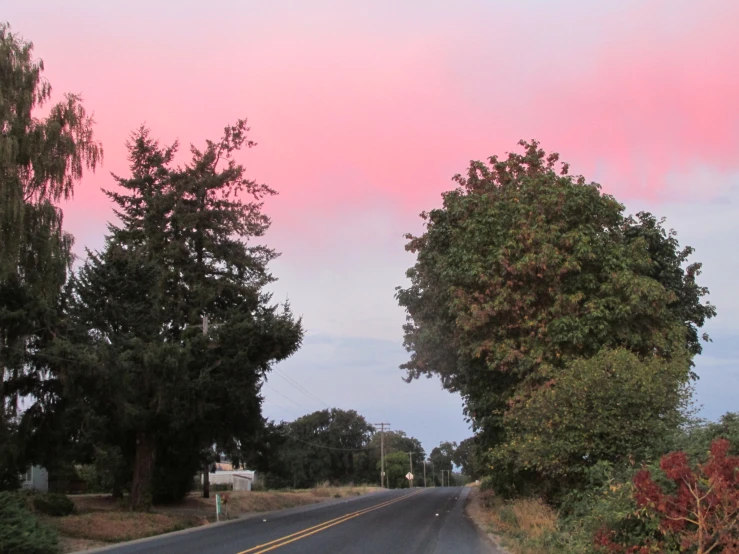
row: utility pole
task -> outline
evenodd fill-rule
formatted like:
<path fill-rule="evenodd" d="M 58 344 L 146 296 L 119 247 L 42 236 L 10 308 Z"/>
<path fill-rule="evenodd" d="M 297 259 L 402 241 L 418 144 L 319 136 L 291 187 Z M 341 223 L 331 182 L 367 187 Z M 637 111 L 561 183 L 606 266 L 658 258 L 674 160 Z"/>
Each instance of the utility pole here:
<path fill-rule="evenodd" d="M 409 452 L 409 460 L 410 468 L 409 470 L 411 475 L 413 474 L 412 459 L 412 454 L 413 453 Z M 410 488 L 413 488 L 413 479 L 411 479 L 410 482 Z"/>
<path fill-rule="evenodd" d="M 387 426 L 389 430 L 390 423 L 383 422 L 374 424 L 373 425 L 380 427 L 381 437 L 381 488 L 385 488 L 384 483 L 386 482 L 385 477 L 384 452 L 384 435 L 385 427 Z"/>
<path fill-rule="evenodd" d="M 209 474 L 210 470 L 209 466 L 209 462 L 206 462 L 203 474 L 203 485 L 202 498 L 209 498 L 210 487 L 209 480 Z M 207 315 L 202 315 L 202 325 L 203 335 L 208 336 L 208 320 Z"/>

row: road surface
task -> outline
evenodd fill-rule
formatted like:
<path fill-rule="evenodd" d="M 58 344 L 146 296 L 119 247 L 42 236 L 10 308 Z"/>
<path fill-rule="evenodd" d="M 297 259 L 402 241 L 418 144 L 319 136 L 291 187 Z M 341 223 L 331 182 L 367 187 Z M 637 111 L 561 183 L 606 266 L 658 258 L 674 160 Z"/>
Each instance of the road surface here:
<path fill-rule="evenodd" d="M 384 491 L 349 500 L 333 501 L 327 504 L 292 509 L 200 528 L 97 550 L 109 554 L 263 554 L 269 552 L 277 554 L 371 554 L 497 554 L 493 546 L 464 513 L 464 506 L 469 492 L 469 488 L 447 487 L 438 488 Z"/>

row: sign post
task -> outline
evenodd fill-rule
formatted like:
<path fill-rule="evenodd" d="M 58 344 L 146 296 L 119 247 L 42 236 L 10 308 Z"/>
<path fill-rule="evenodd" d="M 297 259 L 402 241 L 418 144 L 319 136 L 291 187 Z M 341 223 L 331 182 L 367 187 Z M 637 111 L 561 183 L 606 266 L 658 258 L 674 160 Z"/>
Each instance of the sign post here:
<path fill-rule="evenodd" d="M 217 521 L 219 521 L 222 508 L 221 505 L 221 498 L 220 494 L 216 494 L 216 511 Z"/>
<path fill-rule="evenodd" d="M 414 478 L 413 474 L 410 472 L 408 472 L 405 476 L 406 478 L 409 482 L 409 487 L 411 486 L 413 478 Z"/>

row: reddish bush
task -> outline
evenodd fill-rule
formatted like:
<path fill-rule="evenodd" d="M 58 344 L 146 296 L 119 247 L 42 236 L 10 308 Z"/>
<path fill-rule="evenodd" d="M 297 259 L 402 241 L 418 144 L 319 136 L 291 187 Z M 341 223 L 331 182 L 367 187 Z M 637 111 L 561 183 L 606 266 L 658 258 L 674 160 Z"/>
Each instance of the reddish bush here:
<path fill-rule="evenodd" d="M 637 505 L 654 513 L 660 520 L 660 529 L 666 538 L 677 540 L 682 551 L 703 554 L 720 552 L 724 554 L 739 554 L 739 456 L 729 456 L 729 440 L 717 439 L 712 443 L 709 460 L 704 464 L 699 464 L 695 469 L 690 466 L 687 455 L 682 452 L 669 453 L 662 458 L 660 465 L 666 477 L 675 484 L 675 492 L 668 493 L 653 480 L 649 471 L 643 470 L 637 473 L 633 480 Z M 596 537 L 597 544 L 607 550 L 618 552 L 607 533 L 603 532 Z M 627 552 L 638 552 L 645 546 L 641 545 L 633 550 L 620 550 Z"/>

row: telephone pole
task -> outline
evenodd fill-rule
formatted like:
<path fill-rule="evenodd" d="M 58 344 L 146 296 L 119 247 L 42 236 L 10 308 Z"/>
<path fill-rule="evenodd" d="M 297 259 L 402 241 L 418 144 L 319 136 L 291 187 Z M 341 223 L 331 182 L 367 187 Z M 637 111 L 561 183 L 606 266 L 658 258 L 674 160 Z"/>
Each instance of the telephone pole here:
<path fill-rule="evenodd" d="M 413 475 L 412 458 L 412 454 L 413 453 L 409 452 L 409 460 L 410 468 L 409 470 L 411 475 Z M 410 488 L 413 488 L 413 480 L 411 477 L 410 484 Z"/>
<path fill-rule="evenodd" d="M 385 477 L 384 452 L 384 436 L 385 426 L 389 429 L 390 423 L 384 422 L 372 424 L 380 428 L 381 438 L 381 488 L 385 488 L 384 483 L 386 482 Z"/>
<path fill-rule="evenodd" d="M 209 477 L 210 467 L 210 463 L 211 462 L 207 461 L 203 473 L 203 483 L 202 498 L 209 498 L 210 488 Z M 202 325 L 203 335 L 208 336 L 208 319 L 207 315 L 202 315 Z"/>

